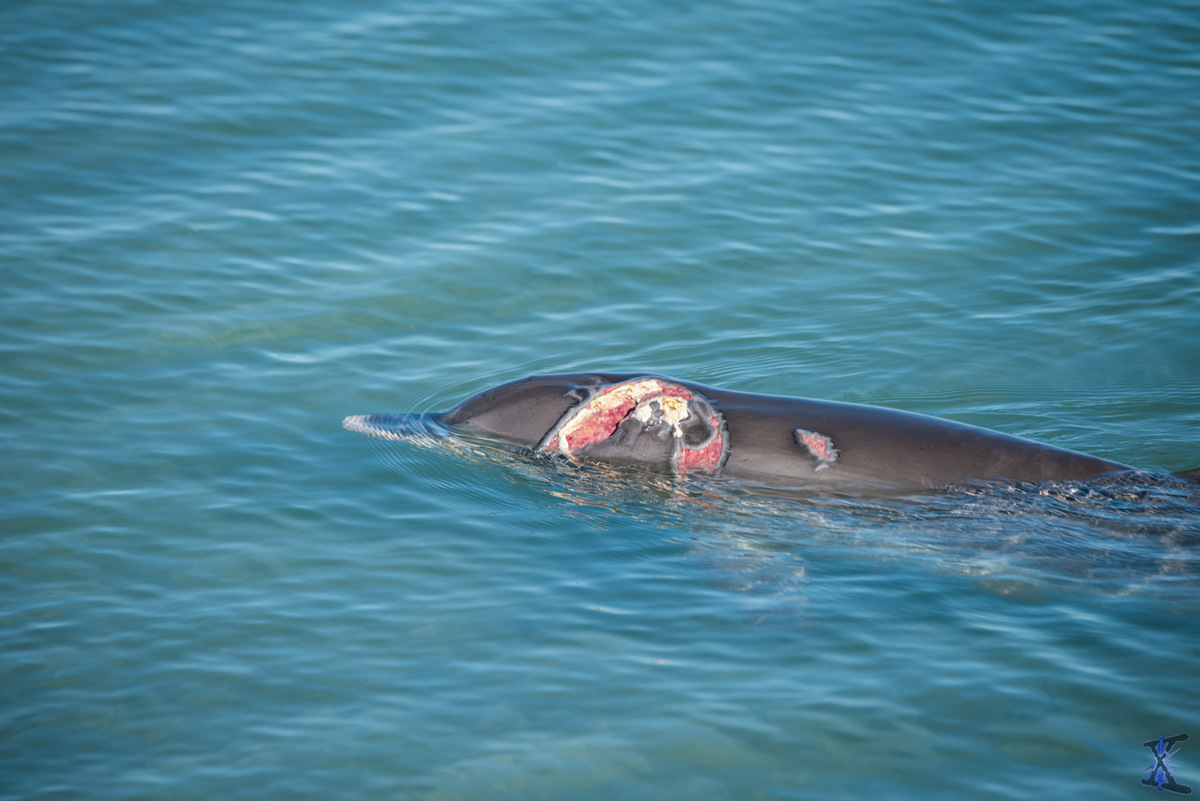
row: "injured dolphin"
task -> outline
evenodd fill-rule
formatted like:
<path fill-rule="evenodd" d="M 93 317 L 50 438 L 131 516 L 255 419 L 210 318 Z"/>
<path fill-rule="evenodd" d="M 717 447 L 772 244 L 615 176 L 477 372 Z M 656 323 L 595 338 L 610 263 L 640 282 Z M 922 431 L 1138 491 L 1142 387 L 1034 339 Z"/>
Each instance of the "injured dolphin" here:
<path fill-rule="evenodd" d="M 350 416 L 342 422 L 346 429 L 390 439 L 407 439 L 455 432 L 498 440 L 541 455 L 663 467 L 681 475 L 693 472 L 739 476 L 776 486 L 831 487 L 935 488 L 971 481 L 1011 481 L 1074 480 L 1134 469 L 1123 464 L 965 424 L 909 412 L 856 404 L 731 392 L 648 374 L 588 374 L 533 376 L 487 390 L 440 414 L 379 414 Z M 1174 474 L 1189 480 L 1200 480 L 1200 469 Z"/>

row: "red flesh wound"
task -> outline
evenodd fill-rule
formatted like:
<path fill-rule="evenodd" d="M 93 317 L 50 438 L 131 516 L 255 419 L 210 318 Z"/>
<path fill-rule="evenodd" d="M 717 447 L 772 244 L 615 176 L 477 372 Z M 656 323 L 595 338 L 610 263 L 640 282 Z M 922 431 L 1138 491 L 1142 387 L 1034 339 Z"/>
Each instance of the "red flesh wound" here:
<path fill-rule="evenodd" d="M 594 410 L 587 404 L 567 421 L 575 426 L 565 435 L 567 455 L 579 449 L 605 440 L 612 436 L 639 403 L 668 396 L 688 401 L 694 400 L 695 396 L 683 386 L 665 385 L 655 392 L 637 399 L 625 397 L 609 408 Z M 702 448 L 694 449 L 680 447 L 675 467 L 680 473 L 692 470 L 714 470 L 719 467 L 724 453 L 724 436 L 720 414 L 707 418 L 718 433 L 710 443 Z M 634 382 L 612 385 L 601 392 L 591 403 L 625 386 Z M 553 438 L 543 447 L 545 452 L 552 453 L 560 450 L 557 436 Z"/>
<path fill-rule="evenodd" d="M 835 458 L 835 454 L 832 449 L 830 439 L 810 432 L 800 432 L 800 436 L 806 446 L 814 456 L 823 461 L 831 461 Z"/>
<path fill-rule="evenodd" d="M 623 402 L 617 406 L 597 412 L 591 412 L 585 420 L 566 436 L 568 450 L 573 451 L 591 444 L 603 441 L 612 435 L 620 424 L 636 405 L 631 399 Z"/>
<path fill-rule="evenodd" d="M 614 433 L 619 426 L 640 402 L 653 398 L 668 396 L 689 400 L 693 397 L 689 391 L 682 387 L 665 386 L 658 392 L 635 401 L 631 398 L 624 399 L 618 405 L 602 410 L 589 412 L 585 409 L 578 414 L 585 415 L 578 426 L 566 435 L 567 448 L 571 452 L 583 447 L 606 440 Z M 617 384 L 609 387 L 597 397 L 604 397 L 625 384 Z M 555 440 L 555 447 L 546 447 L 547 452 L 555 450 L 557 444 Z"/>
<path fill-rule="evenodd" d="M 717 416 L 713 416 L 707 419 L 717 432 L 710 444 L 698 449 L 681 448 L 677 460 L 677 470 L 681 472 L 698 469 L 705 470 L 714 470 L 719 467 L 724 450 L 724 434 L 721 428 L 721 422 Z"/>

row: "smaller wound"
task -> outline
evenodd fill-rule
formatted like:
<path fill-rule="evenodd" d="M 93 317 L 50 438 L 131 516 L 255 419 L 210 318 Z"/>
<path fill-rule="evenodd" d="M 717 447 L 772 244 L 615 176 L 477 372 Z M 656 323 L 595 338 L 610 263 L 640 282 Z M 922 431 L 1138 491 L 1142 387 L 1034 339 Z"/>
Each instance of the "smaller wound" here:
<path fill-rule="evenodd" d="M 806 448 L 817 461 L 816 470 L 828 469 L 833 462 L 838 458 L 839 450 L 835 447 L 831 438 L 817 432 L 796 428 L 793 433 L 796 443 Z"/>

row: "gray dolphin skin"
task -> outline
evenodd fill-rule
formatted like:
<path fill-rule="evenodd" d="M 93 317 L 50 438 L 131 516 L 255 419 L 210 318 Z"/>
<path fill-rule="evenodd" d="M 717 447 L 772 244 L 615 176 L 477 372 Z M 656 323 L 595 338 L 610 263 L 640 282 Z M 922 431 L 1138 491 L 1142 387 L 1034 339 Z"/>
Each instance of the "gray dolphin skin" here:
<path fill-rule="evenodd" d="M 456 432 L 496 440 L 542 455 L 659 467 L 681 475 L 692 472 L 738 476 L 771 485 L 788 487 L 933 489 L 973 481 L 1014 481 L 1077 480 L 1134 469 L 1119 463 L 969 425 L 915 413 L 858 404 L 752 394 L 722 390 L 653 375 L 586 373 L 529 377 L 489 389 L 440 414 L 378 414 L 347 417 L 342 425 L 350 430 L 391 439 L 435 438 Z M 1196 481 L 1195 470 L 1174 475 Z"/>

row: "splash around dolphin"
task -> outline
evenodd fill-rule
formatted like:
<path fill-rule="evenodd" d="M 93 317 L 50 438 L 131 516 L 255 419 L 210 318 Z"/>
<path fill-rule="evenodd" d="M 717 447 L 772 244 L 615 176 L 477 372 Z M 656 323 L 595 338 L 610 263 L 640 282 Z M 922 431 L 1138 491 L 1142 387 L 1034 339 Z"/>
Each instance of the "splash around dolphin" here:
<path fill-rule="evenodd" d="M 775 486 L 829 488 L 937 489 L 967 482 L 1077 480 L 1135 470 L 1123 464 L 973 426 L 916 413 L 857 404 L 732 392 L 649 374 L 580 374 L 532 376 L 478 393 L 443 414 L 360 414 L 343 420 L 345 429 L 388 439 L 426 440 L 456 433 L 496 440 L 546 458 L 633 464 L 669 470 L 681 476 L 693 473 L 736 476 Z M 1200 481 L 1199 469 L 1173 474 L 1185 480 Z"/>

